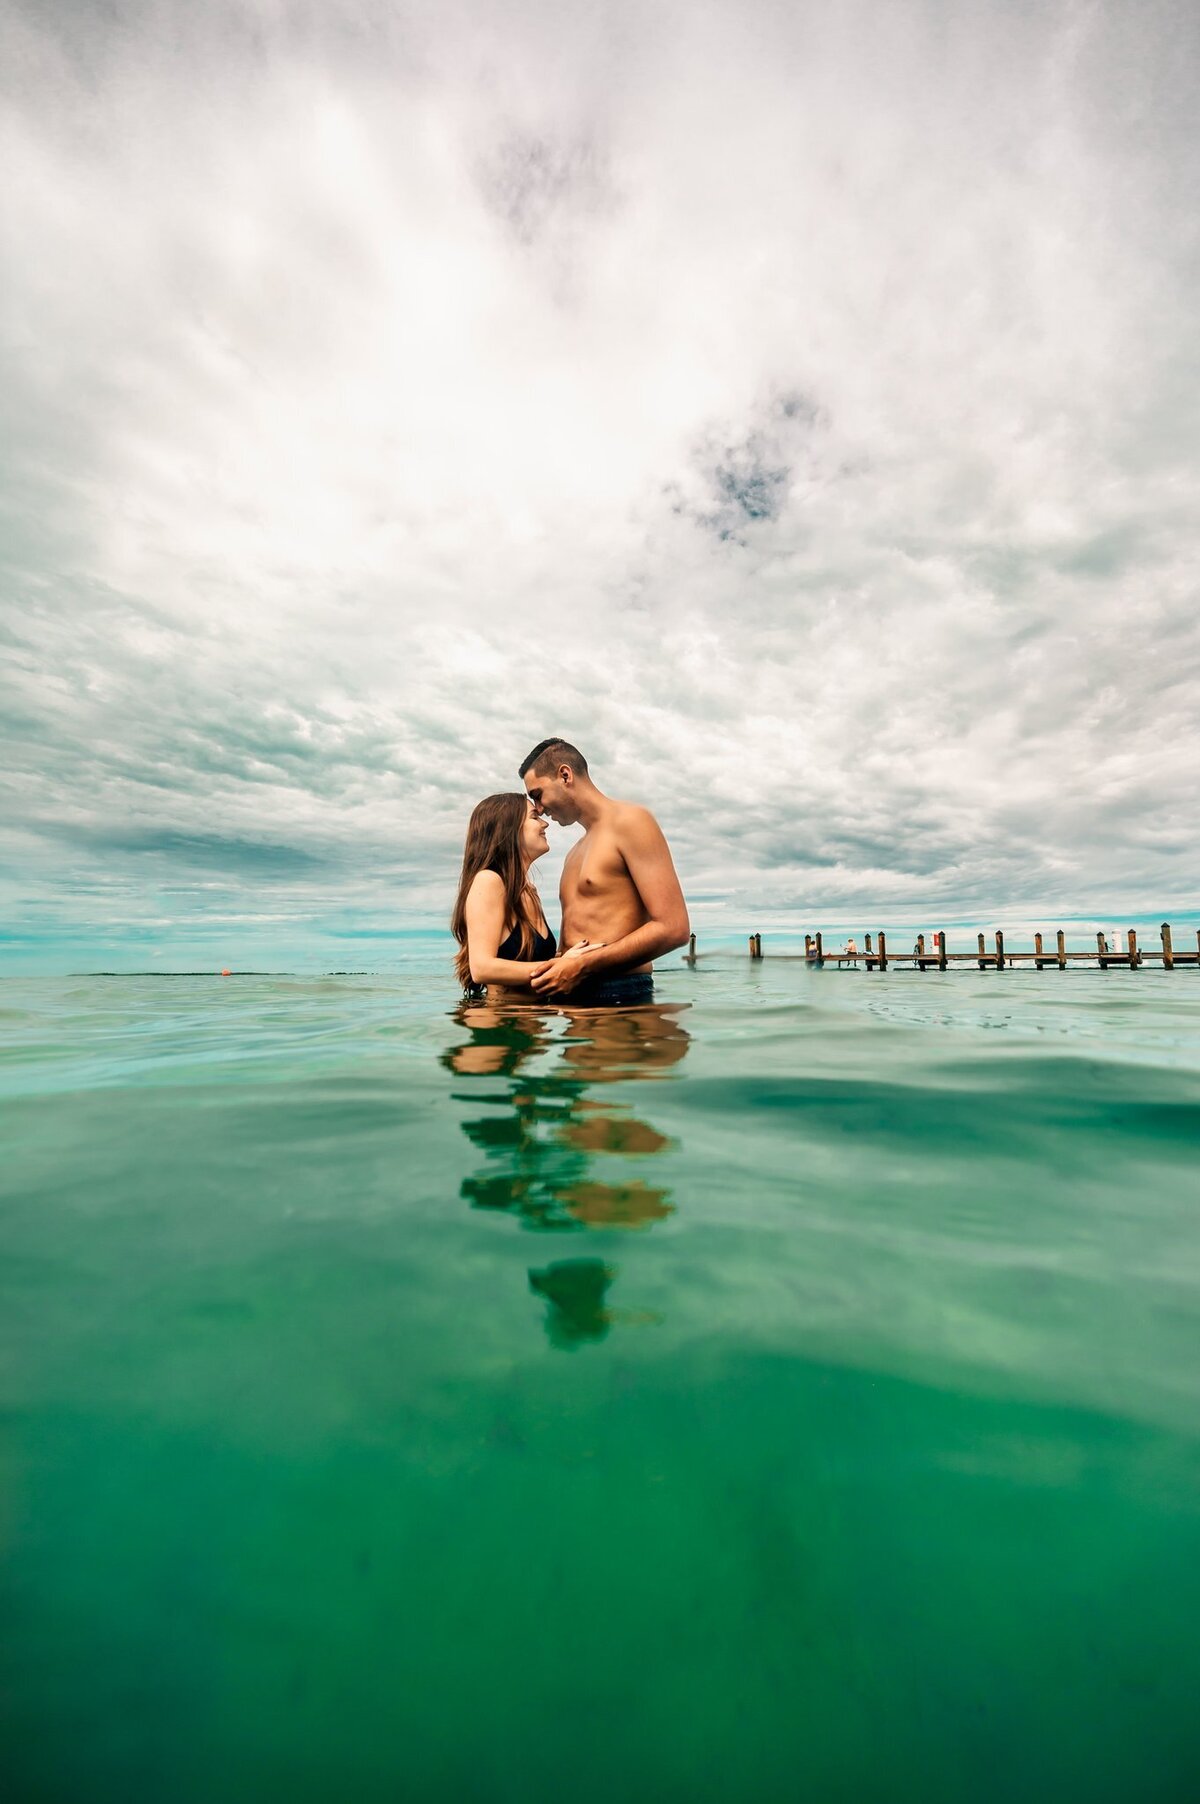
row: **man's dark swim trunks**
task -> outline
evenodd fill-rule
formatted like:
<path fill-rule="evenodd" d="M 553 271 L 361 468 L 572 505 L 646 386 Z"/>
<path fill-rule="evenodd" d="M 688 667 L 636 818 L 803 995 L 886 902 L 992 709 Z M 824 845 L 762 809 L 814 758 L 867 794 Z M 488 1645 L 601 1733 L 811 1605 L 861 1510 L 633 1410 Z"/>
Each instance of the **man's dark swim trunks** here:
<path fill-rule="evenodd" d="M 563 999 L 570 1007 L 599 1007 L 632 1006 L 648 1003 L 653 999 L 653 974 L 649 972 L 626 972 L 598 978 L 582 984 Z"/>

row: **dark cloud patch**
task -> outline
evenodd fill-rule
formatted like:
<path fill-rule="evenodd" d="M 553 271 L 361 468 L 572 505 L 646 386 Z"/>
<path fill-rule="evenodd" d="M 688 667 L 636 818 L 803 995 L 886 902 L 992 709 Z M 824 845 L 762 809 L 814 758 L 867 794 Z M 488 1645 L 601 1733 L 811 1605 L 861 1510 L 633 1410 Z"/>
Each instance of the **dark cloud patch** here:
<path fill-rule="evenodd" d="M 822 423 L 821 410 L 811 397 L 799 390 L 788 390 L 770 400 L 754 423 L 739 434 L 713 427 L 696 445 L 692 454 L 696 481 L 687 489 L 677 485 L 668 491 L 675 513 L 687 515 L 723 541 L 745 543 L 753 529 L 777 521 L 785 509 L 794 476 L 811 461 L 811 441 Z"/>
<path fill-rule="evenodd" d="M 42 832 L 99 855 L 120 855 L 161 860 L 173 867 L 183 866 L 258 880 L 291 879 L 330 872 L 331 859 L 303 847 L 262 838 L 224 836 L 216 833 L 187 832 L 166 828 L 48 822 L 42 826 Z"/>
<path fill-rule="evenodd" d="M 486 202 L 520 245 L 531 248 L 578 214 L 593 215 L 612 206 L 612 190 L 602 158 L 595 144 L 587 137 L 564 139 L 516 129 L 506 134 L 480 162 L 479 181 Z"/>
<path fill-rule="evenodd" d="M 879 869 L 906 876 L 931 877 L 953 865 L 960 842 L 957 836 L 946 833 L 945 824 L 932 818 L 925 827 L 896 818 L 892 834 L 873 837 L 847 831 L 824 832 L 815 824 L 812 839 L 796 840 L 793 823 L 781 824 L 774 836 L 759 835 L 751 848 L 755 868 L 767 873 L 800 869 L 816 871 Z"/>
<path fill-rule="evenodd" d="M 1119 526 L 1091 536 L 1070 547 L 1058 560 L 1060 568 L 1070 574 L 1104 579 L 1119 576 L 1145 555 L 1144 533 L 1135 527 Z"/>
<path fill-rule="evenodd" d="M 720 503 L 720 509 L 706 521 L 723 537 L 733 537 L 738 526 L 777 518 L 785 499 L 790 471 L 788 465 L 774 465 L 765 456 L 760 442 L 752 438 L 742 446 L 730 451 L 725 462 L 719 463 L 713 472 L 713 485 Z"/>

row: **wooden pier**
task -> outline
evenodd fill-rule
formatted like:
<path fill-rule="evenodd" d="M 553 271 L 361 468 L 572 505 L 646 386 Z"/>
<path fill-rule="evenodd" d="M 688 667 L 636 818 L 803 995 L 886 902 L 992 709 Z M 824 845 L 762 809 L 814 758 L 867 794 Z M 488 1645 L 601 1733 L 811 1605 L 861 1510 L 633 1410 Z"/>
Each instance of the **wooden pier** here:
<path fill-rule="evenodd" d="M 946 933 L 918 934 L 911 953 L 900 953 L 888 944 L 888 933 L 863 934 L 863 948 L 852 939 L 833 951 L 826 951 L 822 934 L 805 934 L 805 962 L 809 965 L 855 965 L 862 962 L 867 971 L 887 971 L 892 967 L 908 967 L 909 971 L 949 971 L 952 965 L 974 965 L 977 971 L 1006 971 L 1025 964 L 1036 971 L 1066 971 L 1070 965 L 1089 965 L 1100 971 L 1138 971 L 1142 965 L 1160 965 L 1163 971 L 1175 971 L 1184 965 L 1200 965 L 1200 929 L 1196 929 L 1196 949 L 1177 950 L 1169 922 L 1164 921 L 1158 931 L 1159 945 L 1138 945 L 1136 927 L 1130 927 L 1122 945 L 1110 945 L 1105 933 L 1095 933 L 1095 952 L 1067 953 L 1065 932 L 1058 930 L 1051 948 L 1042 933 L 1035 933 L 1031 949 L 1005 946 L 1002 930 L 992 934 L 991 948 L 982 933 L 976 935 L 973 953 L 951 953 L 946 946 Z M 751 934 L 751 958 L 762 958 L 762 934 Z"/>
<path fill-rule="evenodd" d="M 911 950 L 901 952 L 888 945 L 885 931 L 864 934 L 861 949 L 853 937 L 835 949 L 825 949 L 822 932 L 804 934 L 804 961 L 811 966 L 863 967 L 869 971 L 883 972 L 893 967 L 922 971 L 968 967 L 1000 971 L 1021 966 L 1039 970 L 1087 967 L 1102 969 L 1119 968 L 1135 970 L 1154 964 L 1165 970 L 1200 966 L 1200 929 L 1196 929 L 1195 948 L 1177 949 L 1169 922 L 1161 923 L 1159 946 L 1140 946 L 1136 928 L 1127 929 L 1124 946 L 1110 945 L 1104 932 L 1097 932 L 1095 950 L 1067 951 L 1064 931 L 1057 930 L 1050 945 L 1042 932 L 1035 932 L 1033 948 L 1006 948 L 1003 931 L 995 930 L 990 945 L 982 932 L 977 934 L 975 950 L 948 952 L 945 930 L 918 934 Z M 764 958 L 762 935 L 756 932 L 748 936 L 749 956 L 753 961 Z M 687 962 L 693 966 L 697 958 L 695 934 L 690 937 Z M 795 957 L 800 955 L 785 953 L 774 956 Z"/>

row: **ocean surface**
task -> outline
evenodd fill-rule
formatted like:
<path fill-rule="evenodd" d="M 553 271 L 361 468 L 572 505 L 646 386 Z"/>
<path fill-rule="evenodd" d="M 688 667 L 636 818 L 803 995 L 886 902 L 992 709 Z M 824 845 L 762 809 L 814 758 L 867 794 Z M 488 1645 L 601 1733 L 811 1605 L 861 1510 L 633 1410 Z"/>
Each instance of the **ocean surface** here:
<path fill-rule="evenodd" d="M 29 977 L 0 985 L 0 1267 L 3 1796 L 8 1800 L 241 1804 L 241 1800 L 698 1801 L 1179 1800 L 1200 1786 L 1200 973 L 841 971 L 732 956 L 666 962 L 653 1009 L 585 1015 L 458 1006 L 441 958 L 382 976 Z"/>

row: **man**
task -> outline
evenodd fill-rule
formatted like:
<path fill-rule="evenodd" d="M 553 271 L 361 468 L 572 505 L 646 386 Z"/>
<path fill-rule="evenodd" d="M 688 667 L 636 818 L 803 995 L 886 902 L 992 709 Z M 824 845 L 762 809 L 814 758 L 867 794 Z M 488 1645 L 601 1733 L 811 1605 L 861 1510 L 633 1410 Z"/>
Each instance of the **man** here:
<path fill-rule="evenodd" d="M 652 814 L 645 807 L 608 798 L 591 782 L 586 761 L 576 747 L 556 737 L 537 744 L 519 768 L 533 805 L 561 826 L 581 823 L 586 831 L 568 853 L 561 881 L 562 926 L 559 955 L 532 977 L 533 990 L 547 998 L 569 997 L 580 1005 L 621 1005 L 648 1001 L 654 994 L 650 961 L 685 943 L 690 931 L 687 910 L 666 840 Z M 583 940 L 589 949 L 570 958 L 561 954 Z"/>

